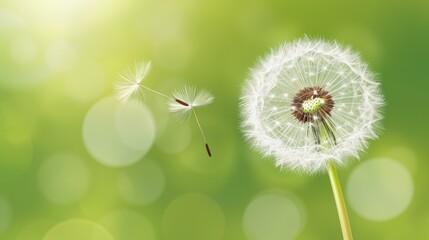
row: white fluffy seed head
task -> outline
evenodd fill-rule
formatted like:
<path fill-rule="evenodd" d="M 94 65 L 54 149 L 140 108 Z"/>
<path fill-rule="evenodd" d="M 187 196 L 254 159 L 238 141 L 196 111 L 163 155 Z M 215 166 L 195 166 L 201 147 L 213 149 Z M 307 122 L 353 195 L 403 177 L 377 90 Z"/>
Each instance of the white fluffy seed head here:
<path fill-rule="evenodd" d="M 151 61 L 143 61 L 135 64 L 134 69 L 129 67 L 124 73 L 120 74 L 120 80 L 114 83 L 114 85 L 118 99 L 124 102 L 126 102 L 132 98 L 136 98 L 140 100 L 143 98 L 143 82 L 146 78 L 150 72 L 151 68 Z"/>
<path fill-rule="evenodd" d="M 252 142 L 254 147 L 264 154 L 275 158 L 277 166 L 303 172 L 312 173 L 325 170 L 328 160 L 340 165 L 344 165 L 349 157 L 358 157 L 359 152 L 366 149 L 369 140 L 377 137 L 378 122 L 382 119 L 381 109 L 385 103 L 379 88 L 379 83 L 374 80 L 374 75 L 357 54 L 335 42 L 329 42 L 304 38 L 291 43 L 287 43 L 272 51 L 253 68 L 244 88 L 241 105 L 241 111 L 243 119 L 242 126 L 247 138 Z M 301 89 L 318 86 L 329 92 L 333 99 L 334 105 L 328 115 L 312 115 L 307 122 L 298 120 L 292 113 L 297 107 L 292 105 L 297 94 Z M 319 142 L 315 141 L 316 132 L 323 128 L 328 129 L 325 134 L 317 135 Z M 306 111 L 311 115 L 322 106 L 318 106 Z M 323 117 L 328 126 L 323 125 L 320 116 Z M 331 129 L 336 138 L 329 136 Z M 313 97 L 318 97 L 317 92 L 313 92 Z M 307 105 L 312 102 L 308 100 Z"/>
<path fill-rule="evenodd" d="M 204 89 L 199 90 L 195 87 L 184 86 L 186 87 L 181 88 L 177 90 L 172 94 L 173 96 L 169 103 L 169 111 L 176 115 L 179 120 L 188 120 L 192 112 L 192 108 L 203 106 L 210 104 L 214 101 L 214 97 L 209 91 Z"/>

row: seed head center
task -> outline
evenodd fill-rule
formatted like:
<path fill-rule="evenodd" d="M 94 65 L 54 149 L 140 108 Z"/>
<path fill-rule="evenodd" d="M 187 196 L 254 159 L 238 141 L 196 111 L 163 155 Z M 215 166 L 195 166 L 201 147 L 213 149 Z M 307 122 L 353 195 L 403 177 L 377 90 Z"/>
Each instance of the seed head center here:
<path fill-rule="evenodd" d="M 317 97 L 315 98 L 313 98 L 305 100 L 302 104 L 302 111 L 305 113 L 313 114 L 318 112 L 319 110 L 325 106 L 325 100 L 321 98 Z"/>
<path fill-rule="evenodd" d="M 297 92 L 295 96 L 291 105 L 292 115 L 296 117 L 297 120 L 303 123 L 312 123 L 322 121 L 329 117 L 332 110 L 334 106 L 334 102 L 330 93 L 319 86 L 313 86 L 304 88 Z"/>

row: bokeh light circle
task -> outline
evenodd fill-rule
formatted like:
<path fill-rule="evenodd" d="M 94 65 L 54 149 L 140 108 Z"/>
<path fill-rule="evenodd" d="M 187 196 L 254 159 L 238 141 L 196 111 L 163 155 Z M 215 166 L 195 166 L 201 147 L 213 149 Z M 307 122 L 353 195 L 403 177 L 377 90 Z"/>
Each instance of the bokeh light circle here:
<path fill-rule="evenodd" d="M 50 79 L 52 73 L 42 61 L 38 61 L 41 50 L 39 45 L 41 45 L 37 35 L 31 28 L 33 25 L 28 23 L 27 18 L 22 15 L 22 12 L 15 12 L 8 9 L 4 9 L 0 7 L 0 50 L 3 54 L 2 61 L 0 67 L 0 87 L 4 87 L 13 90 L 23 88 L 29 88 L 35 85 Z"/>
<path fill-rule="evenodd" d="M 155 137 L 155 125 L 154 120 L 152 114 L 148 108 L 144 105 L 137 102 L 132 102 L 128 104 L 120 104 L 117 109 L 116 118 L 116 127 L 118 135 L 123 142 L 128 146 L 136 150 L 147 152 L 151 147 L 154 141 Z"/>
<path fill-rule="evenodd" d="M 164 190 L 165 186 L 165 175 L 163 171 L 160 166 L 156 163 L 152 161 L 145 161 L 138 166 L 134 166 L 125 170 L 118 176 L 117 183 L 118 190 L 121 197 L 126 201 L 132 204 L 140 204 L 142 205 L 149 204 L 157 200 L 161 195 Z"/>
<path fill-rule="evenodd" d="M 68 220 L 58 224 L 49 230 L 44 236 L 43 240 L 114 240 L 110 233 L 100 225 L 96 223 L 87 220 L 79 219 L 71 219 L 73 220 Z"/>
<path fill-rule="evenodd" d="M 85 116 L 83 127 L 83 137 L 86 148 L 97 161 L 105 165 L 113 167 L 122 167 L 132 165 L 138 161 L 150 150 L 155 138 L 155 123 L 151 112 L 143 103 L 139 102 L 121 103 L 112 97 L 107 97 L 96 102 Z"/>
<path fill-rule="evenodd" d="M 84 161 L 74 155 L 62 154 L 52 156 L 44 161 L 40 167 L 38 178 L 39 186 L 41 191 L 47 199 L 54 203 L 61 204 L 66 204 L 78 201 L 84 196 L 88 189 L 90 181 L 90 172 Z"/>
<path fill-rule="evenodd" d="M 109 213 L 103 216 L 100 220 L 100 224 L 104 226 L 111 233 L 115 240 L 156 240 L 156 235 L 152 223 L 142 215 L 136 212 L 132 211 L 124 210 Z"/>
<path fill-rule="evenodd" d="M 351 174 L 348 180 L 347 189 L 347 193 L 350 204 L 354 211 L 364 218 L 375 221 L 385 221 L 394 218 L 406 210 L 412 199 L 414 189 L 412 176 L 406 168 L 396 161 L 388 158 L 379 158 L 367 161 L 359 165 Z"/>
<path fill-rule="evenodd" d="M 5 8 L 0 8 L 0 33 L 2 36 L 10 36 L 11 33 L 16 32 L 19 30 L 22 30 L 27 27 L 27 22 L 19 15 L 15 12 Z"/>
<path fill-rule="evenodd" d="M 293 239 L 300 233 L 305 221 L 305 216 L 300 205 L 296 199 L 284 194 L 274 193 L 265 193 L 258 196 L 254 199 L 251 202 L 246 208 L 243 219 L 243 229 L 249 240 L 264 240 L 268 239 L 273 240 L 282 240 Z"/>
<path fill-rule="evenodd" d="M 69 69 L 73 67 L 76 62 L 78 58 L 78 52 L 75 46 L 71 42 L 64 40 L 56 40 L 51 43 L 48 47 L 46 51 L 45 61 L 48 67 L 52 70 L 56 72 L 61 72 Z"/>
<path fill-rule="evenodd" d="M 224 214 L 220 206 L 213 200 L 207 196 L 200 194 L 194 193 L 180 196 L 171 202 L 165 211 L 162 221 L 162 224 L 164 239 L 169 240 L 218 240 L 223 239 L 225 227 L 225 219 Z"/>
<path fill-rule="evenodd" d="M 0 237 L 2 233 L 7 230 L 10 225 L 12 217 L 12 209 L 9 203 L 4 197 L 0 196 Z"/>
<path fill-rule="evenodd" d="M 16 39 L 11 43 L 10 52 L 11 57 L 16 63 L 23 64 L 31 62 L 36 57 L 37 51 L 37 45 L 34 39 L 28 36 L 21 36 Z"/>

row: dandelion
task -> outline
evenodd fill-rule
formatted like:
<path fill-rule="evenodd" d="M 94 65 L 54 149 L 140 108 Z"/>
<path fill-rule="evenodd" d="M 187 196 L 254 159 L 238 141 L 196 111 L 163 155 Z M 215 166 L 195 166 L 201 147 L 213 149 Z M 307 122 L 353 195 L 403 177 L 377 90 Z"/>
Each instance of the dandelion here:
<path fill-rule="evenodd" d="M 115 83 L 114 85 L 118 99 L 124 102 L 128 102 L 132 98 L 143 99 L 145 89 L 146 90 L 161 96 L 167 98 L 169 102 L 170 111 L 178 116 L 179 120 L 186 120 L 192 115 L 194 116 L 205 143 L 205 148 L 210 158 L 212 154 L 201 126 L 201 124 L 194 109 L 196 107 L 207 105 L 213 102 L 214 98 L 209 91 L 205 90 L 197 91 L 197 89 L 193 87 L 186 87 L 175 92 L 170 96 L 162 93 L 146 86 L 143 83 L 150 72 L 152 63 L 143 61 L 139 63 L 136 63 L 134 69 L 128 67 L 127 71 L 122 74 L 120 74 L 121 80 Z"/>
<path fill-rule="evenodd" d="M 352 235 L 345 205 L 336 171 L 334 165 L 345 165 L 350 157 L 358 157 L 359 152 L 366 148 L 369 140 L 377 137 L 377 126 L 382 117 L 380 111 L 383 105 L 384 101 L 379 89 L 379 83 L 374 80 L 374 75 L 360 59 L 357 54 L 335 42 L 315 41 L 305 38 L 294 42 L 286 44 L 274 50 L 259 63 L 251 72 L 251 76 L 246 85 L 243 92 L 242 103 L 243 128 L 246 135 L 252 142 L 254 147 L 259 150 L 266 156 L 273 156 L 276 160 L 276 165 L 280 167 L 303 172 L 313 173 L 327 169 L 331 182 L 345 239 L 352 239 Z"/>
<path fill-rule="evenodd" d="M 184 88 L 177 90 L 173 93 L 173 100 L 169 102 L 169 107 L 170 111 L 176 115 L 180 121 L 188 120 L 192 114 L 196 121 L 204 141 L 206 150 L 209 157 L 211 157 L 212 154 L 210 149 L 205 135 L 195 110 L 196 107 L 204 106 L 210 104 L 214 101 L 214 97 L 210 92 L 206 90 L 202 90 L 198 91 L 195 87 L 184 87 Z"/>

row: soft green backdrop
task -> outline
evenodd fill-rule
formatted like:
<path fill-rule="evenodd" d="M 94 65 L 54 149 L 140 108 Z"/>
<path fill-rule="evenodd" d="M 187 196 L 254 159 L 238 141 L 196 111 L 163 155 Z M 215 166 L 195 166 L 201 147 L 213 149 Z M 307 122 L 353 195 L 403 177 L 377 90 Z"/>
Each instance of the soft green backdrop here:
<path fill-rule="evenodd" d="M 356 49 L 379 75 L 387 102 L 383 132 L 379 140 L 373 141 L 361 160 L 339 171 L 349 207 L 350 218 L 356 239 L 429 239 L 428 154 L 429 115 L 428 111 L 429 1 L 301 1 L 115 0 L 0 0 L 0 239 L 11 240 L 98 239 L 149 239 L 201 240 L 282 239 L 341 239 L 341 233 L 327 175 L 306 176 L 288 172 L 281 173 L 272 164 L 250 148 L 240 132 L 239 99 L 243 82 L 259 57 L 281 43 L 305 36 L 335 39 Z M 95 160 L 84 145 L 83 125 L 86 114 L 96 103 L 113 94 L 112 84 L 126 67 L 141 59 L 152 60 L 154 67 L 146 85 L 166 93 L 186 84 L 210 89 L 216 97 L 215 103 L 198 111 L 214 154 L 212 159 L 206 157 L 197 127 L 193 120 L 185 124 L 176 124 L 169 115 L 164 100 L 156 95 L 146 94 L 146 106 L 152 112 L 156 128 L 156 140 L 148 153 L 136 164 L 118 168 L 106 166 Z M 370 159 L 391 158 L 396 168 L 381 167 L 370 176 L 353 171 Z M 357 185 L 348 182 L 353 174 L 359 180 Z M 102 125 L 104 115 L 100 113 L 96 120 Z M 362 195 L 370 185 L 376 190 Z M 383 219 L 376 220 L 366 217 L 372 214 Z M 376 212 L 381 205 L 384 211 Z M 108 99 L 112 107 L 116 103 Z"/>

